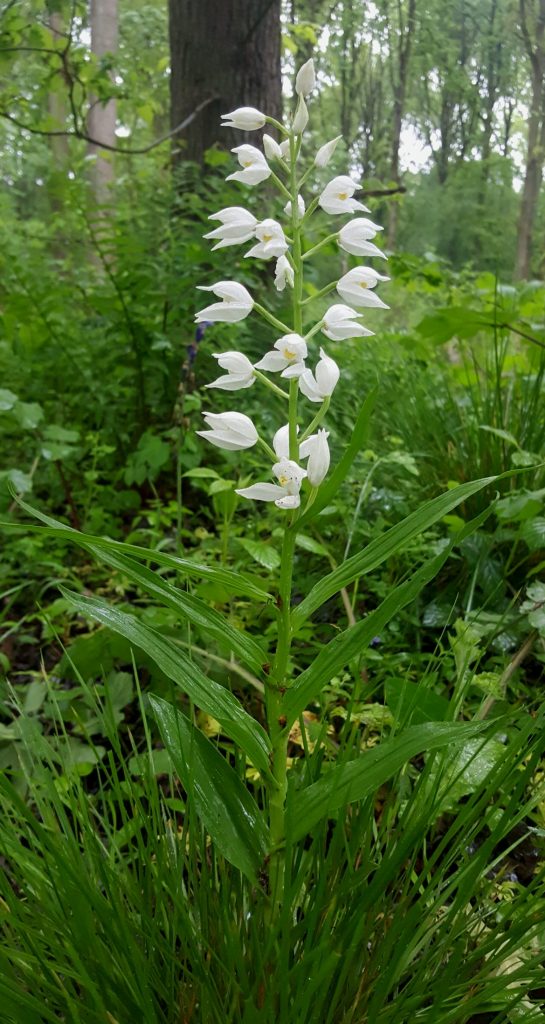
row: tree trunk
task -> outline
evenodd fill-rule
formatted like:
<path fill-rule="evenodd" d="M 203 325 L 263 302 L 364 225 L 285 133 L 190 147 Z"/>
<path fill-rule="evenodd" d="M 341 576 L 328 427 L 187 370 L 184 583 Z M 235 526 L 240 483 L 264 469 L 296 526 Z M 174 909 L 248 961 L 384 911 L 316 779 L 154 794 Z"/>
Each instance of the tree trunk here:
<path fill-rule="evenodd" d="M 534 108 L 533 102 L 530 117 L 528 131 L 528 152 L 518 225 L 517 240 L 517 249 L 515 271 L 515 278 L 519 280 L 526 280 L 530 276 L 532 251 L 533 230 L 539 194 L 543 172 L 545 136 L 545 96 L 542 96 L 539 107 Z"/>
<path fill-rule="evenodd" d="M 280 17 L 281 0 L 169 0 L 169 30 L 171 61 L 170 93 L 171 101 L 171 128 L 174 129 L 206 99 L 212 100 L 196 117 L 182 134 L 174 137 L 172 158 L 202 162 L 205 151 L 220 141 L 225 146 L 259 141 L 260 133 L 252 132 L 245 138 L 242 132 L 234 133 L 220 127 L 220 115 L 241 106 L 253 106 L 276 118 L 281 118 Z"/>
<path fill-rule="evenodd" d="M 543 171 L 544 157 L 543 147 L 545 143 L 545 0 L 538 0 L 534 3 L 535 13 L 534 26 L 525 0 L 519 0 L 520 27 L 532 70 L 531 81 L 531 92 L 525 177 L 519 214 L 515 274 L 515 279 L 527 279 L 531 269 L 531 264 L 533 229 Z M 535 32 L 532 38 L 532 26 Z"/>
<path fill-rule="evenodd" d="M 118 31 L 118 15 L 117 0 L 91 0 L 91 48 L 94 55 L 99 59 L 108 53 L 115 53 L 117 49 Z M 116 102 L 113 98 L 104 104 L 95 99 L 90 110 L 88 120 L 88 132 L 91 137 L 111 147 L 116 145 Z M 108 203 L 110 196 L 110 188 L 114 179 L 114 171 L 113 154 L 107 150 L 102 150 L 96 145 L 89 145 L 89 153 L 96 157 L 92 169 L 92 178 L 95 197 L 98 204 Z"/>
<path fill-rule="evenodd" d="M 397 48 L 397 68 L 392 69 L 393 99 L 393 112 L 392 141 L 390 171 L 392 180 L 399 186 L 401 179 L 399 161 L 399 155 L 403 120 L 405 109 L 411 51 L 415 24 L 416 0 L 409 0 L 407 9 L 406 20 L 403 19 L 403 10 L 402 3 L 398 3 L 398 23 L 399 42 Z M 389 206 L 387 240 L 388 248 L 393 249 L 396 243 L 399 209 L 399 203 L 395 200 Z"/>

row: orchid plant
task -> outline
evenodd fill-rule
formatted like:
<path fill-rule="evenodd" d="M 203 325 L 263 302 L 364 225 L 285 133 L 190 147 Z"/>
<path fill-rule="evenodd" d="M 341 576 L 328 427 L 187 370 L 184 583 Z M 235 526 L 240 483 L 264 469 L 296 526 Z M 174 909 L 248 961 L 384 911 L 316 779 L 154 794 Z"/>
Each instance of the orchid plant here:
<path fill-rule="evenodd" d="M 249 132 L 270 124 L 278 133 L 280 142 L 265 134 L 263 138 L 264 151 L 246 144 L 233 148 L 242 168 L 226 178 L 251 187 L 271 180 L 285 202 L 285 224 L 269 217 L 259 221 L 244 207 L 227 207 L 209 217 L 220 225 L 204 236 L 214 242 L 214 250 L 254 241 L 244 257 L 275 262 L 275 285 L 278 291 L 291 290 L 291 324 L 284 323 L 253 298 L 243 284 L 225 280 L 200 289 L 212 292 L 219 299 L 196 313 L 196 321 L 237 323 L 255 311 L 277 332 L 269 351 L 254 365 L 243 352 L 230 351 L 214 356 L 225 373 L 206 386 L 231 392 L 245 390 L 256 384 L 267 387 L 285 400 L 286 420 L 273 435 L 272 448 L 249 417 L 240 411 L 204 414 L 207 429 L 198 432 L 213 445 L 233 452 L 259 445 L 272 460 L 271 475 L 275 482 L 259 481 L 236 491 L 243 499 L 273 503 L 288 519 L 284 529 L 278 599 L 278 630 L 276 650 L 266 684 L 267 723 L 272 746 L 269 821 L 272 857 L 271 896 L 276 903 L 283 886 L 282 850 L 285 842 L 285 816 L 288 731 L 284 697 L 290 686 L 290 649 L 293 633 L 291 592 L 294 547 L 299 515 L 310 509 L 330 468 L 329 434 L 323 424 L 340 375 L 338 364 L 317 341 L 317 334 L 334 341 L 367 337 L 373 333 L 361 321 L 362 309 L 387 307 L 374 290 L 378 282 L 389 279 L 370 267 L 357 267 L 318 292 L 320 299 L 336 290 L 341 302 L 334 302 L 318 320 L 308 322 L 309 299 L 304 292 L 304 269 L 334 237 L 342 250 L 362 256 L 386 258 L 371 240 L 382 228 L 363 216 L 370 211 L 353 196 L 362 187 L 348 173 L 334 177 L 307 205 L 302 192 L 314 169 L 326 168 L 341 137 L 322 145 L 306 172 L 299 169 L 302 139 L 309 119 L 306 101 L 317 85 L 312 58 L 299 69 L 295 82 L 296 106 L 290 128 L 252 107 L 242 107 L 223 117 L 225 125 Z M 312 217 L 319 209 L 334 217 L 352 217 L 315 246 L 304 248 Z"/>
<path fill-rule="evenodd" d="M 304 710 L 316 703 L 325 685 L 364 651 L 375 635 L 433 579 L 452 551 L 484 518 L 468 523 L 444 546 L 389 592 L 379 606 L 358 622 L 352 613 L 347 628 L 338 632 L 302 671 L 294 672 L 291 643 L 311 615 L 325 602 L 380 564 L 496 478 L 465 482 L 430 501 L 323 576 L 295 607 L 292 601 L 294 554 L 298 531 L 333 500 L 365 440 L 375 397 L 371 390 L 357 416 L 352 435 L 336 465 L 331 466 L 326 416 L 341 373 L 326 343 L 365 338 L 373 334 L 362 322 L 362 310 L 386 307 L 375 287 L 389 278 L 369 266 L 357 266 L 313 295 L 304 290 L 304 269 L 333 238 L 344 252 L 361 258 L 386 258 L 372 240 L 381 228 L 363 215 L 369 212 L 354 196 L 360 186 L 350 174 L 340 174 L 305 199 L 304 191 L 331 160 L 339 137 L 320 147 L 309 168 L 300 168 L 302 137 L 308 123 L 307 100 L 316 85 L 312 58 L 299 69 L 295 82 L 296 107 L 289 127 L 249 106 L 223 116 L 224 125 L 247 132 L 270 126 L 279 137 L 263 136 L 264 151 L 245 143 L 233 149 L 241 167 L 227 178 L 251 187 L 272 181 L 280 195 L 286 221 L 268 217 L 260 221 L 244 207 L 227 207 L 209 217 L 217 225 L 206 236 L 219 249 L 250 243 L 245 257 L 272 262 L 276 290 L 291 293 L 291 323 L 285 323 L 253 297 L 243 284 L 230 280 L 200 287 L 216 299 L 196 314 L 197 322 L 238 323 L 254 312 L 272 327 L 270 349 L 255 363 L 237 349 L 215 354 L 221 374 L 206 387 L 236 393 L 257 386 L 270 389 L 284 405 L 285 415 L 269 441 L 244 411 L 206 412 L 201 436 L 217 448 L 239 452 L 259 445 L 269 461 L 269 477 L 239 488 L 237 494 L 250 502 L 272 502 L 282 518 L 283 535 L 278 585 L 264 589 L 235 570 L 78 532 L 19 502 L 54 534 L 77 543 L 233 653 L 264 698 L 263 721 L 256 720 L 233 693 L 205 674 L 176 641 L 142 620 L 99 598 L 62 591 L 74 608 L 113 630 L 144 651 L 193 704 L 213 718 L 238 751 L 238 764 L 247 765 L 262 787 L 259 804 L 241 775 L 177 705 L 150 694 L 148 699 L 175 770 L 217 851 L 263 891 L 270 920 L 278 919 L 288 891 L 295 900 L 288 852 L 307 837 L 321 820 L 374 792 L 414 755 L 465 743 L 483 730 L 483 722 L 442 721 L 411 725 L 355 759 L 332 766 L 310 784 L 289 784 L 289 733 L 297 722 L 305 736 Z M 268 653 L 262 640 L 234 626 L 229 617 L 148 567 L 150 561 L 185 577 L 214 581 L 227 591 L 276 605 L 277 627 L 273 651 Z M 344 218 L 340 228 L 313 244 L 308 241 L 316 212 Z M 316 320 L 309 316 L 313 300 L 321 300 L 335 291 L 338 297 Z"/>

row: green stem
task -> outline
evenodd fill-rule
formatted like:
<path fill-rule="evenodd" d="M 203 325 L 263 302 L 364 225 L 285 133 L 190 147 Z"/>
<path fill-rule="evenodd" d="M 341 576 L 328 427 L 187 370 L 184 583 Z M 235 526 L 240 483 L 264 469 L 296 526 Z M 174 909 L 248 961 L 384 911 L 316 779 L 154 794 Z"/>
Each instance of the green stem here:
<path fill-rule="evenodd" d="M 271 116 L 266 116 L 266 123 L 270 124 L 278 129 L 284 136 L 288 136 L 289 132 L 281 122 Z"/>
<path fill-rule="evenodd" d="M 278 458 L 276 454 L 272 448 L 268 444 L 264 439 L 258 437 L 258 443 L 267 453 L 268 457 L 272 459 L 273 464 L 277 462 Z"/>
<path fill-rule="evenodd" d="M 254 368 L 255 377 L 263 383 L 271 390 L 285 399 L 289 399 L 288 393 L 279 387 L 271 381 L 260 371 Z"/>
<path fill-rule="evenodd" d="M 316 334 L 320 331 L 323 325 L 323 320 L 321 320 L 315 324 L 313 328 L 307 333 L 304 335 L 305 341 L 309 340 Z"/>
<path fill-rule="evenodd" d="M 291 196 L 290 192 L 275 172 L 271 170 L 271 178 L 283 196 L 289 200 L 291 200 Z"/>
<path fill-rule="evenodd" d="M 330 396 L 328 396 L 324 399 L 323 403 L 318 412 L 304 432 L 299 441 L 300 444 L 309 437 L 324 418 L 330 405 Z"/>
<path fill-rule="evenodd" d="M 291 594 L 296 527 L 295 520 L 284 531 L 282 549 L 278 601 L 278 635 L 276 652 L 267 689 L 267 717 L 272 747 L 271 767 L 276 786 L 269 792 L 269 821 L 271 844 L 271 853 L 269 875 L 271 904 L 270 908 L 271 918 L 277 918 L 282 907 L 285 883 L 285 806 L 287 790 L 287 757 L 288 735 L 283 710 L 284 692 L 289 686 L 289 663 L 292 635 L 291 610 Z M 296 163 L 299 146 L 292 134 L 290 140 L 290 172 L 294 278 L 293 297 L 293 332 L 301 334 L 303 320 L 302 309 L 303 268 L 301 254 L 301 223 L 297 207 L 297 190 Z M 298 379 L 292 379 L 289 390 L 289 452 L 291 460 L 298 461 L 297 417 Z"/>
<path fill-rule="evenodd" d="M 338 231 L 329 235 L 314 246 L 310 249 L 306 251 L 302 258 L 305 260 L 317 253 L 321 249 L 332 241 L 338 238 Z"/>
<path fill-rule="evenodd" d="M 319 196 L 316 196 L 309 205 L 303 217 L 300 225 L 304 225 L 308 219 L 312 216 L 318 205 L 319 201 Z"/>
<path fill-rule="evenodd" d="M 310 302 L 318 299 L 324 296 L 332 291 L 336 288 L 338 282 L 336 281 L 331 282 L 316 293 L 309 296 L 306 299 L 302 300 L 302 305 L 305 305 Z"/>
<path fill-rule="evenodd" d="M 254 310 L 266 320 L 279 330 L 283 332 L 283 334 L 290 333 L 290 328 L 279 320 L 272 314 L 262 306 L 259 304 L 254 302 Z"/>

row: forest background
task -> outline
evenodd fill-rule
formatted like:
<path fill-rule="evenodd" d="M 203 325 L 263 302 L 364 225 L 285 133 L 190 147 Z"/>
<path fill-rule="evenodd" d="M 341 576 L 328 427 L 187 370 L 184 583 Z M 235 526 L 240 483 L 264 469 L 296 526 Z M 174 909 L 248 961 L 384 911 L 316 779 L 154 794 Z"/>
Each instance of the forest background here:
<path fill-rule="evenodd" d="M 542 952 L 545 867 L 544 736 L 540 703 L 545 631 L 545 324 L 543 167 L 545 162 L 545 0 L 153 0 L 0 0 L 0 845 L 2 849 L 0 986 L 11 1024 L 205 1021 L 289 1024 L 414 1021 L 449 1024 L 513 1024 L 545 1020 Z M 293 906 L 273 932 L 266 883 L 246 879 L 195 819 L 192 789 L 145 702 L 165 698 L 187 716 L 261 807 L 267 804 L 258 774 L 211 714 L 195 709 L 177 669 L 159 657 L 162 642 L 261 721 L 268 669 L 254 654 L 275 647 L 276 614 L 265 598 L 279 587 L 281 532 L 277 510 L 245 503 L 235 493 L 260 466 L 257 455 L 213 450 L 198 437 L 217 367 L 212 354 L 237 347 L 254 362 L 272 345 L 271 329 L 259 320 L 194 326 L 200 286 L 236 279 L 282 316 L 290 298 L 275 291 L 271 263 L 245 260 L 240 248 L 213 251 L 203 237 L 220 208 L 243 205 L 260 218 L 266 205 L 283 219 L 269 183 L 254 191 L 224 180 L 237 163 L 229 148 L 262 138 L 220 128 L 220 115 L 246 104 L 278 117 L 290 108 L 293 74 L 312 54 L 318 75 L 301 156 L 311 164 L 320 145 L 341 136 L 329 166 L 306 181 L 307 199 L 333 177 L 350 171 L 382 232 L 375 240 L 389 258 L 380 292 L 390 309 L 365 311 L 376 337 L 327 344 L 342 373 L 327 420 L 333 477 L 349 436 L 352 466 L 316 518 L 298 532 L 294 558 L 294 610 L 344 563 L 361 565 L 302 625 L 292 653 L 298 672 L 363 629 L 366 641 L 337 659 L 322 691 L 288 732 L 292 794 L 326 778 L 337 763 L 379 758 L 414 728 L 434 742 L 450 728 L 488 727 L 487 739 L 424 757 L 416 746 L 371 782 L 357 805 L 312 829 L 292 849 Z M 329 238 L 305 275 L 305 298 L 328 304 L 320 291 L 355 262 Z M 271 437 L 278 424 L 277 395 L 263 403 L 255 389 L 242 392 L 245 410 Z M 233 657 L 236 635 L 255 658 L 250 670 Z M 61 523 L 92 536 L 75 549 Z M 318 213 L 315 243 L 332 231 Z M 234 398 L 218 393 L 213 409 L 230 409 Z M 122 635 L 123 613 L 134 617 L 134 633 Z M 32 507 L 55 519 L 37 523 Z"/>

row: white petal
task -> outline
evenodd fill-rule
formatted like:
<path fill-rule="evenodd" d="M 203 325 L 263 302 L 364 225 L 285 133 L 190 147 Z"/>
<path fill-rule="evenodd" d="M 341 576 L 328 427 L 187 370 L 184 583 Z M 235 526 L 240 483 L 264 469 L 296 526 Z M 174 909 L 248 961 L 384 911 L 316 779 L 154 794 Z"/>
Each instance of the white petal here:
<path fill-rule="evenodd" d="M 221 376 L 212 382 L 204 386 L 207 388 L 214 388 L 229 391 L 235 391 L 251 387 L 255 381 L 255 377 L 251 376 L 231 373 L 226 375 Z"/>
<path fill-rule="evenodd" d="M 316 81 L 315 76 L 314 63 L 312 57 L 299 68 L 296 76 L 295 87 L 296 93 L 300 96 L 308 96 L 315 86 Z"/>
<path fill-rule="evenodd" d="M 273 447 L 276 454 L 279 459 L 283 458 L 288 459 L 289 457 L 289 424 L 286 424 L 276 432 L 273 438 Z"/>
<path fill-rule="evenodd" d="M 235 493 L 243 497 L 254 500 L 271 501 L 275 501 L 285 495 L 285 489 L 275 484 L 263 483 L 257 483 L 249 487 L 235 490 Z"/>
<path fill-rule="evenodd" d="M 299 362 L 290 364 L 285 368 L 281 374 L 281 378 L 290 379 L 299 378 L 306 368 L 304 362 Z"/>
<path fill-rule="evenodd" d="M 265 354 L 265 355 L 259 362 L 255 364 L 255 369 L 264 370 L 270 372 L 278 372 L 284 369 L 288 364 L 288 360 L 283 357 L 279 352 L 273 350 Z"/>
<path fill-rule="evenodd" d="M 275 503 L 276 506 L 282 509 L 294 509 L 300 507 L 300 497 L 298 493 L 294 495 L 286 495 L 276 500 Z"/>

